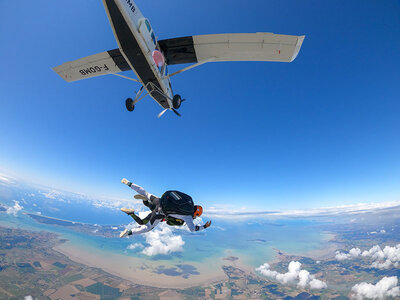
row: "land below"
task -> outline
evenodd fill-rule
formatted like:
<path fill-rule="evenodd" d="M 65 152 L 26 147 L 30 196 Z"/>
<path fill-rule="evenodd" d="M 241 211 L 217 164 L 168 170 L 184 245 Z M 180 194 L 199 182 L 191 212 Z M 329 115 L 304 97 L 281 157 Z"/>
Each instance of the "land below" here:
<path fill-rule="evenodd" d="M 396 268 L 382 270 L 371 267 L 371 263 L 362 259 L 347 261 L 339 261 L 333 257 L 336 249 L 348 250 L 355 247 L 368 249 L 374 245 L 392 245 L 398 242 L 400 230 L 396 224 L 391 226 L 386 234 L 371 234 L 376 225 L 366 224 L 344 224 L 340 225 L 323 225 L 322 230 L 328 232 L 330 236 L 323 249 L 299 255 L 275 249 L 275 258 L 269 262 L 272 270 L 282 273 L 287 272 L 288 264 L 292 261 L 299 261 L 303 268 L 321 280 L 328 283 L 328 289 L 312 290 L 294 285 L 283 285 L 276 281 L 262 276 L 244 264 L 239 257 L 230 254 L 220 258 L 220 265 L 215 266 L 215 261 L 205 261 L 201 266 L 180 262 L 173 265 L 163 265 L 158 262 L 153 264 L 135 257 L 126 258 L 103 253 L 91 253 L 56 234 L 46 231 L 32 231 L 15 228 L 0 227 L 0 299 L 20 299 L 28 295 L 42 299 L 204 299 L 349 299 L 352 286 L 363 281 L 373 282 L 384 276 L 400 276 L 400 271 Z M 107 238 L 115 237 L 115 227 L 84 224 L 29 214 L 31 218 L 42 224 L 65 227 L 84 234 L 103 235 Z"/>

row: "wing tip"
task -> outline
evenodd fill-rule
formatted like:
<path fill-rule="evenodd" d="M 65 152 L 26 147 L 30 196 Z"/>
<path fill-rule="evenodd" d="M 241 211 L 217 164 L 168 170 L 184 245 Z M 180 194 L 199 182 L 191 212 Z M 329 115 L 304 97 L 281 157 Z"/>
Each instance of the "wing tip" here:
<path fill-rule="evenodd" d="M 298 36 L 297 43 L 296 42 L 295 50 L 291 59 L 290 62 L 294 61 L 297 56 L 299 53 L 303 42 L 305 38 L 305 35 L 301 35 L 303 36 Z"/>

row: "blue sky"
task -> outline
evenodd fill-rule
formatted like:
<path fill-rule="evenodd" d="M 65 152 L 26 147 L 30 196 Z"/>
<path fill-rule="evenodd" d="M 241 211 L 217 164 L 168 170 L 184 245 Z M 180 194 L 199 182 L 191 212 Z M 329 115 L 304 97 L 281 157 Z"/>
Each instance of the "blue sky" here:
<path fill-rule="evenodd" d="M 16 1 L 0 1 L 0 34 L 2 41 L 0 64 L 3 69 L 0 73 L 0 169 L 35 182 L 84 193 L 126 197 L 131 193 L 119 183 L 122 177 L 130 178 L 157 195 L 168 189 L 177 189 L 187 192 L 206 206 L 227 205 L 266 209 L 308 208 L 361 202 L 397 200 L 400 195 L 400 109 L 399 94 L 400 5 L 398 1 L 188 1 L 136 0 L 142 12 L 149 19 L 159 39 L 198 34 L 265 31 L 282 34 L 307 35 L 300 53 L 293 63 L 240 62 L 207 64 L 172 78 L 173 90 L 188 100 L 181 107 L 182 119 L 170 113 L 157 120 L 160 106 L 149 98 L 139 103 L 134 113 L 128 113 L 124 107 L 124 100 L 139 88 L 135 83 L 111 76 L 100 77 L 68 84 L 50 69 L 62 63 L 117 47 L 101 1 L 67 1 L 62 3 L 39 0 L 33 6 Z"/>

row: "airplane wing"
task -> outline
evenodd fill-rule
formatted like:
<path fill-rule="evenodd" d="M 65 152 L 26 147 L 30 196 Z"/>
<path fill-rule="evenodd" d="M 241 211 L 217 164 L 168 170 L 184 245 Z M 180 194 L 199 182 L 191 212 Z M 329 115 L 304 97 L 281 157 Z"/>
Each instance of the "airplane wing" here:
<path fill-rule="evenodd" d="M 130 68 L 124 57 L 122 55 L 119 49 L 116 49 L 104 52 L 85 57 L 74 61 L 67 62 L 59 66 L 53 68 L 53 70 L 65 80 L 68 82 L 71 82 L 79 80 L 88 78 L 130 70 Z"/>
<path fill-rule="evenodd" d="M 167 64 L 199 63 L 206 61 L 263 61 L 290 62 L 294 60 L 298 54 L 302 45 L 305 36 L 282 35 L 278 34 L 260 32 L 260 33 L 213 34 L 211 35 L 201 35 L 161 40 L 158 43 L 166 58 Z"/>

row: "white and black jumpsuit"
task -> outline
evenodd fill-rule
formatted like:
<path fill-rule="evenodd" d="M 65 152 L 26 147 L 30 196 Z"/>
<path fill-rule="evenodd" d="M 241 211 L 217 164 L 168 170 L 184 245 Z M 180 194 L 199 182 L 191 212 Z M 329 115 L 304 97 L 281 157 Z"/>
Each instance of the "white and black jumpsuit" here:
<path fill-rule="evenodd" d="M 131 230 L 133 236 L 135 235 L 147 232 L 151 230 L 155 227 L 166 217 L 162 210 L 160 202 L 160 198 L 157 197 L 149 193 L 143 188 L 133 183 L 130 183 L 130 187 L 139 194 L 145 196 L 149 203 L 148 207 L 152 210 L 151 215 L 149 222 L 145 224 Z M 169 216 L 174 218 L 183 220 L 191 232 L 198 231 L 205 229 L 204 225 L 198 226 L 199 225 L 194 225 L 193 221 L 193 217 L 190 215 L 170 214 Z"/>

